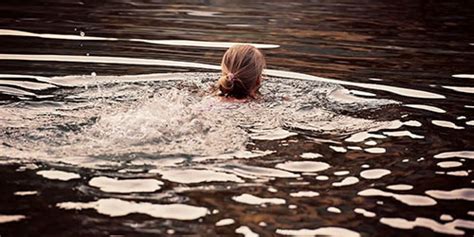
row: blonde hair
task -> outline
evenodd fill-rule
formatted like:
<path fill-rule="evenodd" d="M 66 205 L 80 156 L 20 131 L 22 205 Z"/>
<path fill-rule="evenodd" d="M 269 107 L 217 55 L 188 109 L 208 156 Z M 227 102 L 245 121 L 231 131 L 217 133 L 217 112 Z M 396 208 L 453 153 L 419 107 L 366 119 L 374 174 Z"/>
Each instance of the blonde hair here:
<path fill-rule="evenodd" d="M 219 89 L 223 95 L 238 98 L 244 98 L 248 97 L 255 98 L 256 94 L 258 91 L 262 78 L 262 72 L 266 65 L 264 56 L 258 49 L 251 45 L 235 45 L 230 47 L 223 56 L 221 64 L 222 75 L 217 84 Z"/>

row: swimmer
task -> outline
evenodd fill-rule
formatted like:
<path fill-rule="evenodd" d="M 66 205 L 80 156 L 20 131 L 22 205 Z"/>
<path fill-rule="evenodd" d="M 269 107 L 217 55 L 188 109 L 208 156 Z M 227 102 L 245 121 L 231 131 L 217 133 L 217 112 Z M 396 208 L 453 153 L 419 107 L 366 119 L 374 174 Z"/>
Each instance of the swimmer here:
<path fill-rule="evenodd" d="M 256 99 L 259 95 L 258 91 L 261 85 L 263 79 L 262 76 L 262 72 L 266 65 L 264 56 L 256 47 L 249 45 L 234 45 L 227 50 L 223 56 L 221 64 L 222 75 L 216 84 L 221 96 L 223 96 L 238 99 Z"/>

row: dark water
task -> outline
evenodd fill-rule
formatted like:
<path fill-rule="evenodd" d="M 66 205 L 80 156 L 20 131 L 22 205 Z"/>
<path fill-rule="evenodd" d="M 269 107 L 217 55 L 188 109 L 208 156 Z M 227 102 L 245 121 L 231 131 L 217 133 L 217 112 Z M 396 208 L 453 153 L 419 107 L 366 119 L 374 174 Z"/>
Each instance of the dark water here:
<path fill-rule="evenodd" d="M 474 5 L 472 1 L 271 1 L 179 1 L 171 3 L 155 1 L 96 1 L 62 2 L 44 1 L 4 1 L 0 3 L 0 130 L 0 236 L 101 236 L 194 235 L 211 236 L 234 235 L 259 236 L 290 235 L 373 236 L 472 236 L 474 232 L 474 183 L 472 170 L 474 155 Z M 267 80 L 262 90 L 266 100 L 245 104 L 227 104 L 205 93 L 215 79 L 221 56 L 232 41 L 259 44 L 268 61 Z"/>

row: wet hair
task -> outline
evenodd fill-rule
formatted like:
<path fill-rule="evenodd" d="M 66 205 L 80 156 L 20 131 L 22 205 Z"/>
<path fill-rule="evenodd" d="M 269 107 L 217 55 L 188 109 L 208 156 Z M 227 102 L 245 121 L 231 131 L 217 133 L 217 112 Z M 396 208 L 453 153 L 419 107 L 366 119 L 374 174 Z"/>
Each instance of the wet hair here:
<path fill-rule="evenodd" d="M 261 83 L 262 77 L 262 72 L 266 65 L 264 56 L 258 49 L 251 45 L 234 45 L 224 53 L 221 64 L 222 75 L 217 84 L 222 95 L 229 96 L 236 98 L 255 98 Z"/>

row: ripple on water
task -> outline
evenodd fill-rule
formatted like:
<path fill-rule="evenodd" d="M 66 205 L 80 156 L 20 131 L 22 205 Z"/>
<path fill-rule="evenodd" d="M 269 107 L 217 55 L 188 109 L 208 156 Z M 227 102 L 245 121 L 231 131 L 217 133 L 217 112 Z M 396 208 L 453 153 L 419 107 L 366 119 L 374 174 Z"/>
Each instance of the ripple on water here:
<path fill-rule="evenodd" d="M 354 231 L 348 229 L 337 227 L 319 227 L 321 228 L 313 229 L 299 229 L 295 230 L 287 229 L 278 229 L 277 228 L 276 233 L 281 235 L 296 236 L 317 236 L 338 237 L 360 237 L 360 234 Z"/>
<path fill-rule="evenodd" d="M 443 162 L 438 162 L 437 165 L 438 166 L 442 168 L 450 168 L 459 167 L 463 165 L 461 162 L 455 161 L 441 161 Z"/>
<path fill-rule="evenodd" d="M 416 227 L 424 227 L 432 230 L 438 233 L 456 235 L 463 235 L 464 231 L 455 228 L 457 227 L 465 227 L 465 220 L 458 220 L 442 224 L 431 219 L 426 218 L 422 217 L 418 217 L 412 221 L 401 218 L 392 218 L 384 217 L 380 219 L 380 223 L 390 226 L 394 228 L 405 229 L 413 229 Z"/>
<path fill-rule="evenodd" d="M 162 175 L 162 179 L 164 179 L 173 182 L 187 184 L 206 182 L 237 182 L 241 183 L 245 181 L 234 174 L 222 173 L 224 172 L 218 172 L 211 170 L 184 169 L 171 169 L 167 170 L 155 170 L 149 171 L 153 173 L 158 173 Z"/>
<path fill-rule="evenodd" d="M 105 192 L 122 193 L 148 192 L 153 192 L 161 189 L 161 185 L 163 185 L 163 182 L 153 179 L 123 179 L 121 180 L 113 178 L 105 177 L 95 177 L 90 180 L 89 183 L 90 186 L 96 187 Z"/>
<path fill-rule="evenodd" d="M 308 161 L 287 161 L 287 162 L 279 164 L 278 163 L 275 167 L 277 168 L 294 172 L 316 172 L 323 171 L 329 168 L 331 166 L 330 165 L 324 162 Z"/>
<path fill-rule="evenodd" d="M 454 123 L 449 121 L 439 120 L 434 120 L 430 121 L 435 125 L 441 127 L 450 128 L 460 130 L 465 128 L 461 126 L 458 126 Z"/>
<path fill-rule="evenodd" d="M 360 133 L 356 133 L 345 139 L 346 142 L 361 142 L 369 138 L 375 138 L 382 139 L 386 138 L 386 136 L 378 134 L 375 134 L 367 132 L 358 132 Z"/>
<path fill-rule="evenodd" d="M 256 140 L 268 140 L 266 141 L 273 140 L 279 140 L 287 138 L 293 136 L 297 135 L 297 133 L 288 131 L 284 129 L 280 128 L 275 128 L 277 129 L 259 129 L 261 130 L 253 129 L 249 131 L 253 132 L 250 134 L 250 138 Z"/>
<path fill-rule="evenodd" d="M 379 154 L 386 153 L 386 149 L 385 148 L 375 147 L 370 147 L 372 148 L 368 148 L 364 149 L 365 152 L 375 154 Z"/>
<path fill-rule="evenodd" d="M 470 93 L 470 94 L 474 93 L 474 87 L 462 86 L 441 86 L 444 88 L 456 91 L 457 92 Z"/>
<path fill-rule="evenodd" d="M 300 175 L 278 169 L 263 167 L 259 167 L 240 164 L 236 164 L 234 165 L 227 165 L 222 168 L 222 169 L 226 171 L 231 172 L 239 176 L 247 178 L 266 177 L 290 178 L 295 178 L 300 177 Z"/>
<path fill-rule="evenodd" d="M 329 177 L 325 175 L 317 175 L 315 179 L 319 181 L 325 181 L 329 180 Z"/>
<path fill-rule="evenodd" d="M 38 171 L 37 174 L 45 178 L 53 180 L 67 181 L 80 178 L 80 175 L 75 173 L 62 171 L 56 170 L 40 170 L 42 171 Z"/>
<path fill-rule="evenodd" d="M 472 188 L 462 188 L 460 189 L 456 189 L 447 191 L 439 190 L 429 190 L 425 192 L 428 195 L 434 198 L 444 200 L 461 200 L 474 201 L 474 189 Z"/>
<path fill-rule="evenodd" d="M 467 171 L 463 170 L 458 170 L 460 171 L 450 171 L 445 174 L 453 176 L 464 177 L 469 176 L 469 173 Z"/>
<path fill-rule="evenodd" d="M 317 153 L 314 153 L 309 152 L 305 153 L 302 153 L 300 156 L 301 158 L 306 159 L 315 159 L 323 157 L 321 154 Z"/>
<path fill-rule="evenodd" d="M 391 197 L 401 202 L 410 206 L 432 206 L 437 204 L 437 202 L 433 199 L 429 197 L 419 195 L 405 194 L 397 194 L 376 189 L 371 188 L 359 192 L 358 195 L 366 197 L 375 196 Z"/>
<path fill-rule="evenodd" d="M 334 172 L 334 175 L 339 176 L 344 176 L 350 174 L 350 171 L 346 170 L 340 170 L 342 171 L 338 171 Z"/>
<path fill-rule="evenodd" d="M 252 205 L 257 205 L 268 204 L 281 205 L 286 203 L 286 201 L 285 199 L 277 198 L 263 198 L 259 197 L 249 194 L 242 194 L 238 196 L 233 196 L 232 199 L 237 202 Z"/>
<path fill-rule="evenodd" d="M 234 219 L 228 218 L 224 219 L 222 219 L 215 223 L 216 226 L 223 226 L 230 225 L 235 223 Z"/>
<path fill-rule="evenodd" d="M 244 235 L 244 237 L 258 237 L 259 235 L 251 230 L 249 227 L 245 226 L 241 226 L 235 230 L 235 233 Z"/>
<path fill-rule="evenodd" d="M 329 146 L 330 149 L 334 150 L 334 151 L 339 153 L 343 153 L 347 152 L 347 149 L 343 147 L 339 146 Z"/>
<path fill-rule="evenodd" d="M 418 104 L 405 104 L 404 106 L 412 108 L 420 109 L 437 113 L 446 113 L 446 111 L 440 108 L 434 106 Z"/>
<path fill-rule="evenodd" d="M 363 215 L 364 217 L 368 217 L 371 218 L 376 216 L 377 215 L 373 212 L 368 211 L 362 208 L 355 208 L 354 211 L 355 213 Z"/>
<path fill-rule="evenodd" d="M 452 76 L 452 77 L 459 78 L 461 78 L 474 79 L 474 74 L 455 74 L 453 75 Z M 474 45 L 474 44 L 470 44 L 473 45 Z"/>
<path fill-rule="evenodd" d="M 166 219 L 187 220 L 194 220 L 203 217 L 208 214 L 208 208 L 193 206 L 185 204 L 155 204 L 144 202 L 135 202 L 122 200 L 120 199 L 109 198 L 107 199 L 100 199 L 96 201 L 88 202 L 65 202 L 56 204 L 60 208 L 70 210 L 95 209 L 99 213 L 113 217 L 124 216 L 134 213 L 139 213 L 148 215 L 153 217 Z"/>
<path fill-rule="evenodd" d="M 343 181 L 338 182 L 334 182 L 332 185 L 336 187 L 348 186 L 351 185 L 355 184 L 359 182 L 359 179 L 357 177 L 349 176 L 351 177 L 347 177 L 342 180 Z"/>
<path fill-rule="evenodd" d="M 26 216 L 22 215 L 6 215 L 0 214 L 0 223 L 4 223 L 13 222 L 19 221 L 26 218 Z"/>
<path fill-rule="evenodd" d="M 299 191 L 295 193 L 290 193 L 290 196 L 295 197 L 314 197 L 319 196 L 319 193 L 318 192 L 310 191 Z"/>
<path fill-rule="evenodd" d="M 391 173 L 391 171 L 386 169 L 369 169 L 367 170 L 363 170 L 360 174 L 362 178 L 369 179 L 379 179 Z"/>
<path fill-rule="evenodd" d="M 404 191 L 413 189 L 413 186 L 412 185 L 404 184 L 392 184 L 394 185 L 389 185 L 385 188 L 392 190 L 400 191 Z"/>
<path fill-rule="evenodd" d="M 14 193 L 14 195 L 19 196 L 28 196 L 37 195 L 38 193 L 38 191 L 18 191 Z"/>
<path fill-rule="evenodd" d="M 456 157 L 459 158 L 474 159 L 474 151 L 449 151 L 451 152 L 446 152 L 440 153 L 435 155 L 434 158 L 439 159 L 456 158 Z"/>
<path fill-rule="evenodd" d="M 331 206 L 332 207 L 328 207 L 326 210 L 329 212 L 339 214 L 343 212 L 339 209 L 339 208 Z"/>
<path fill-rule="evenodd" d="M 439 219 L 443 221 L 452 221 L 454 219 L 451 215 L 447 214 L 442 214 Z"/>
<path fill-rule="evenodd" d="M 411 133 L 411 132 L 406 130 L 404 131 L 399 131 L 387 132 L 383 132 L 383 134 L 392 137 L 398 137 L 407 136 L 413 139 L 424 139 L 424 136 L 419 135 Z"/>

